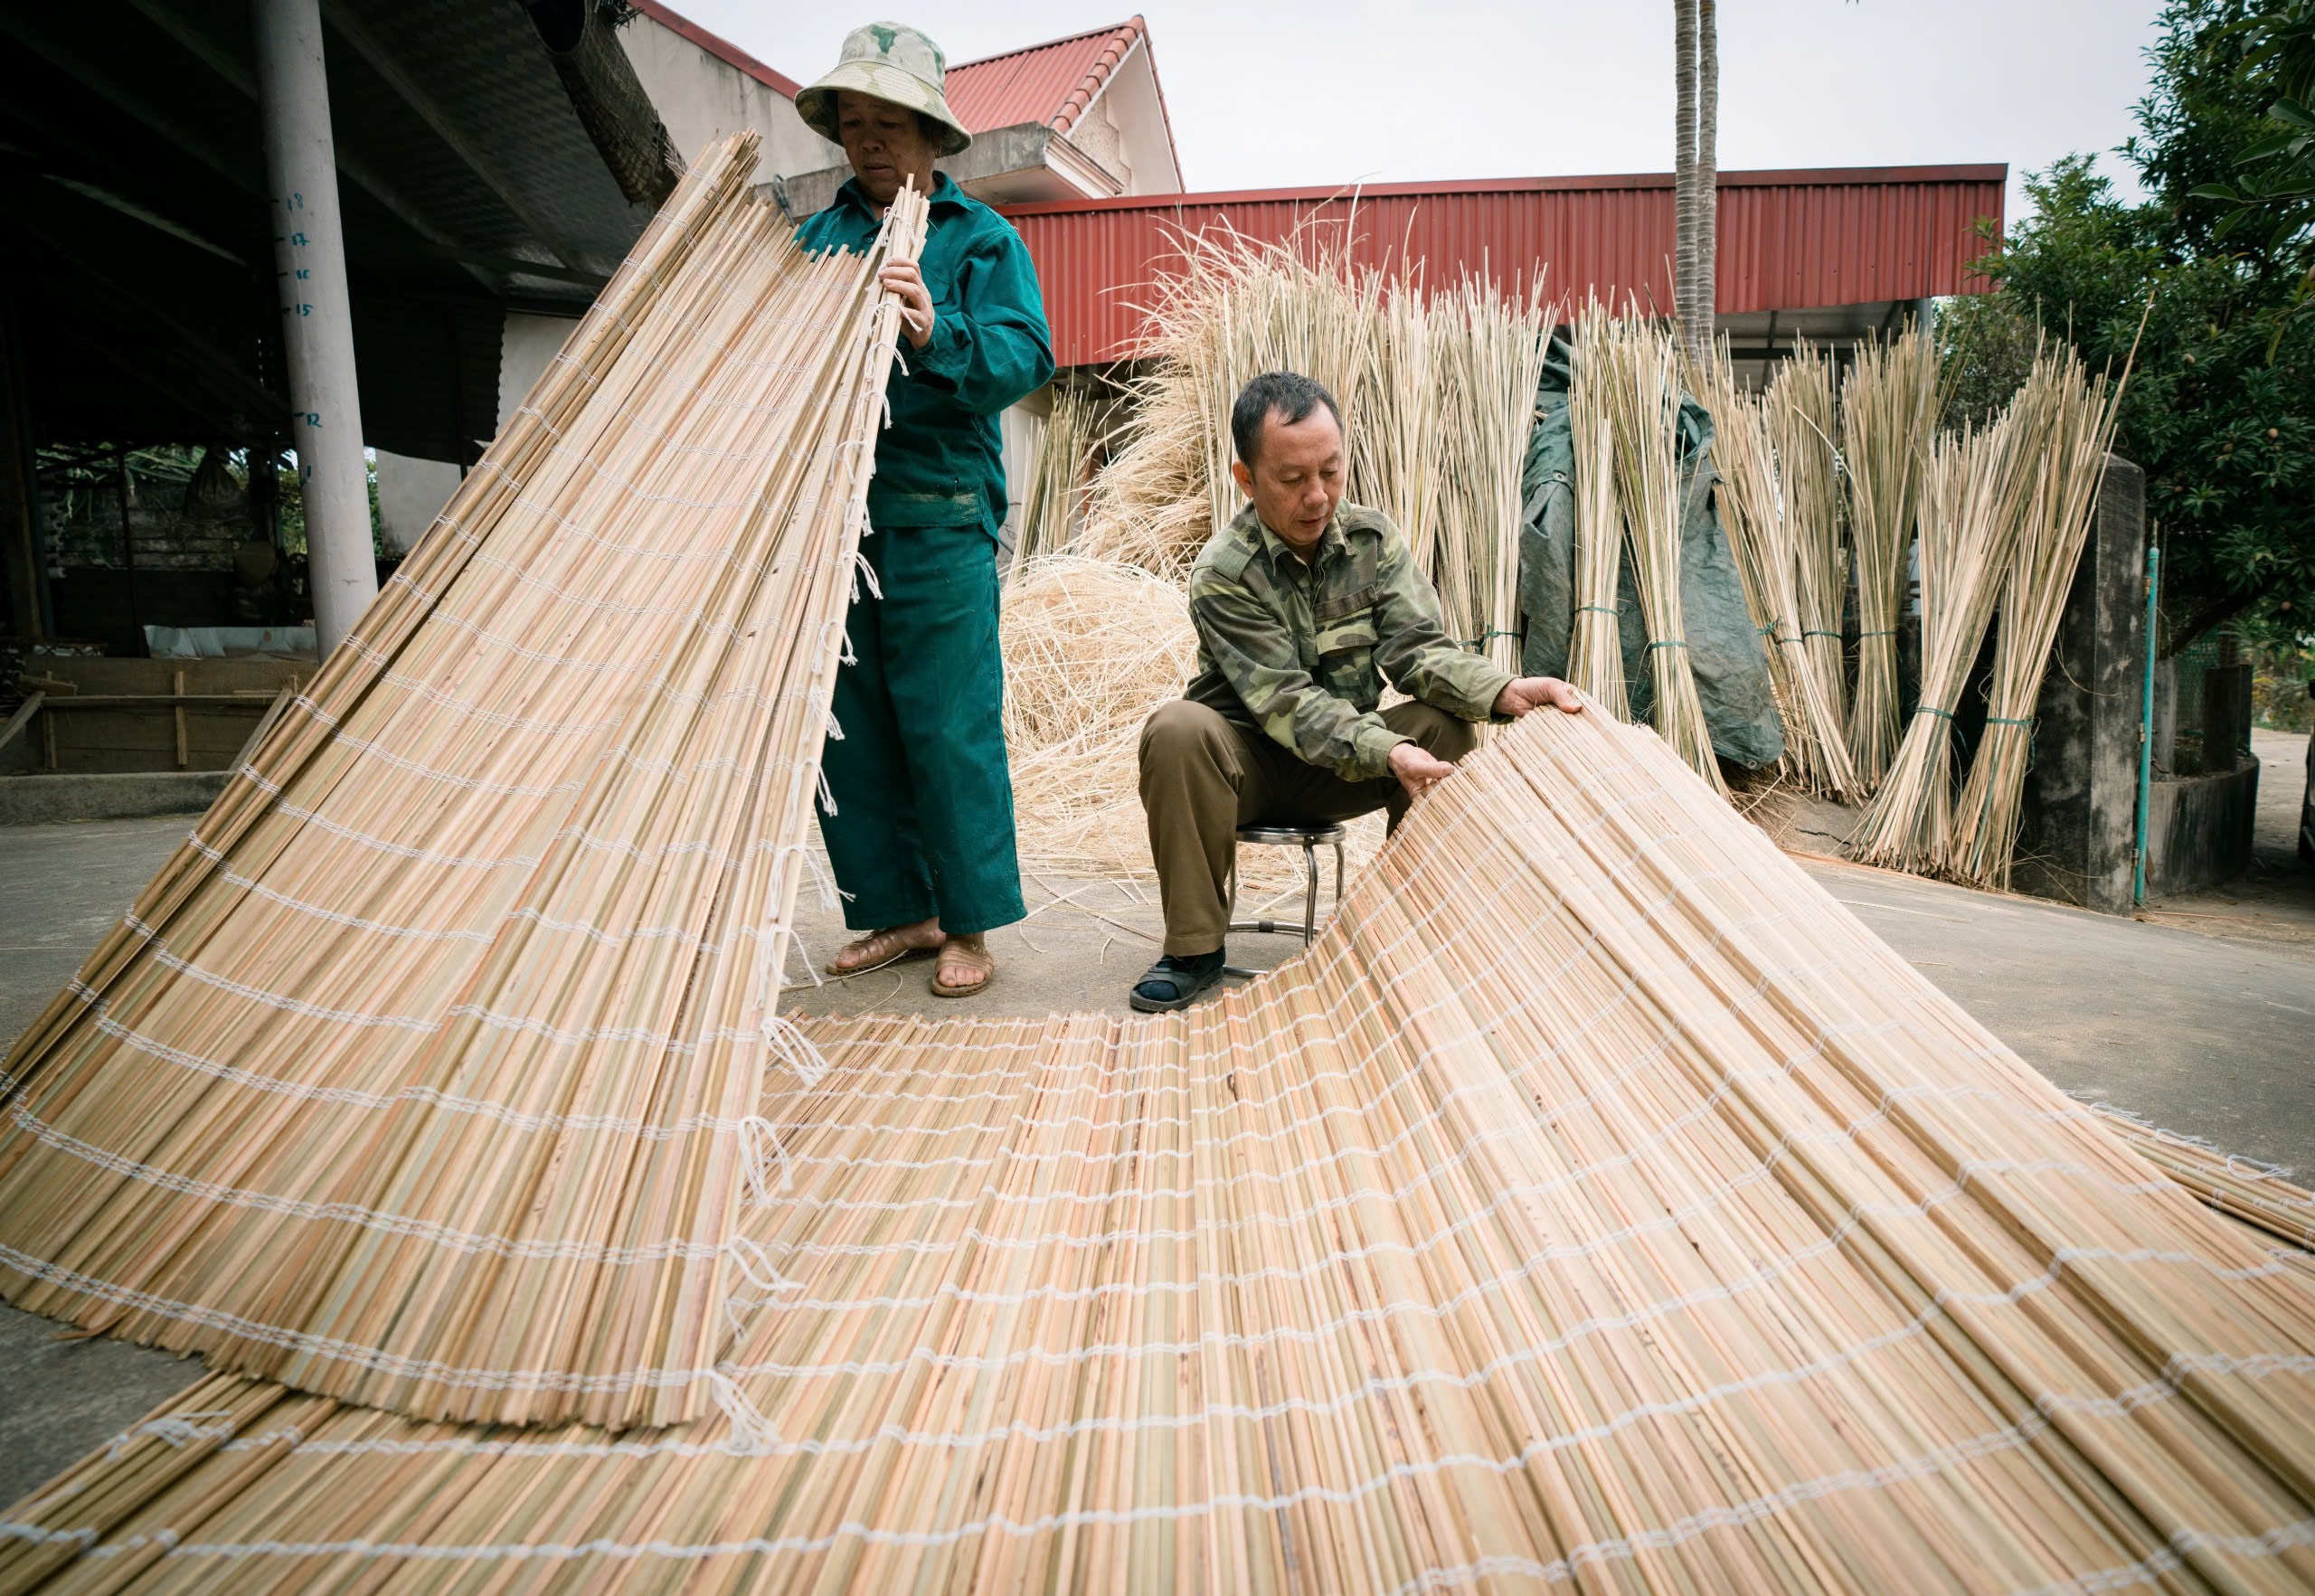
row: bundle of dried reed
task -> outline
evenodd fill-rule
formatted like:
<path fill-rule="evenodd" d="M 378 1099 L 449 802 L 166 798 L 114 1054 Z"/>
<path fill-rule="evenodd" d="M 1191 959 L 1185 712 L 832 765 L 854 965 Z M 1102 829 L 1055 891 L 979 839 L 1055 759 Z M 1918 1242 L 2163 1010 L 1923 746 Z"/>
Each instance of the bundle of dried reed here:
<path fill-rule="evenodd" d="M 1713 458 L 1721 480 L 1717 503 L 1753 621 L 1768 655 L 1772 692 L 1785 731 L 1780 773 L 1808 790 L 1839 798 L 1856 788 L 1846 733 L 1825 694 L 1803 636 L 1798 558 L 1790 538 L 1776 473 L 1774 449 L 1763 406 L 1738 388 L 1724 338 L 1711 366 L 1689 371 L 1687 382 L 1714 420 Z"/>
<path fill-rule="evenodd" d="M 2036 712 L 2047 662 L 2090 525 L 2113 430 L 2121 390 L 2088 374 L 2068 347 L 2046 343 L 2013 404 L 2042 418 L 2032 491 L 2002 591 L 1986 726 L 1963 787 L 1948 867 L 1951 874 L 1974 884 L 2007 889 L 2016 849 Z"/>
<path fill-rule="evenodd" d="M 429 1416 L 663 1423 L 704 1411 L 742 1181 L 768 1179 L 755 1100 L 779 1032 L 774 1007 L 896 316 L 874 278 L 884 251 L 914 252 L 924 223 L 921 196 L 895 203 L 878 252 L 808 261 L 750 184 L 756 141 L 747 135 L 705 153 L 424 541 L 180 849 L 8 1057 L 0 1147 L 0 1284 L 19 1305 L 334 1395 Z"/>
<path fill-rule="evenodd" d="M 1794 554 L 1801 634 L 1820 698 L 1835 717 L 1832 725 L 1845 728 L 1849 715 L 1842 630 L 1848 581 L 1847 554 L 1843 541 L 1836 443 L 1838 438 L 1832 364 L 1819 347 L 1801 338 L 1768 383 L 1762 401 L 1773 449 L 1787 536 Z"/>
<path fill-rule="evenodd" d="M 1623 671 L 1619 615 L 1619 594 L 1623 547 L 1623 515 L 1617 494 L 1609 344 L 1613 335 L 1609 314 L 1595 301 L 1575 323 L 1572 343 L 1573 364 L 1569 411 L 1573 462 L 1574 520 L 1573 560 L 1575 606 L 1571 627 L 1568 671 L 1572 685 L 1622 722 L 1631 720 L 1630 695 Z"/>
<path fill-rule="evenodd" d="M 1943 401 L 1938 353 L 1925 330 L 1916 326 L 1887 342 L 1869 342 L 1858 348 L 1840 392 L 1841 438 L 1857 569 L 1859 644 L 1856 696 L 1850 707 L 1849 744 L 1860 788 L 1868 791 L 1880 783 L 1897 748 L 1901 714 L 1896 631 L 1907 582 L 1907 556 L 1914 525 L 1920 472 L 1934 438 Z"/>
<path fill-rule="evenodd" d="M 1933 447 L 1923 474 L 1919 502 L 1920 588 L 1923 656 L 1920 701 L 1886 779 L 1852 838 L 1852 854 L 1860 860 L 1922 873 L 1944 868 L 1953 852 L 1954 713 L 2002 588 L 2038 481 L 2049 419 L 2040 393 L 2023 391 L 1990 426 L 1941 438 Z"/>
<path fill-rule="evenodd" d="M 1677 753 L 1719 791 L 1725 790 L 1696 689 L 1687 648 L 1681 584 L 1683 501 L 1677 434 L 1681 395 L 1678 354 L 1668 332 L 1635 318 L 1611 319 L 1593 354 L 1599 366 L 1590 380 L 1601 382 L 1611 434 L 1617 496 L 1629 541 L 1635 582 L 1647 630 L 1655 727 Z"/>
<path fill-rule="evenodd" d="M 1098 446 L 1096 401 L 1077 382 L 1061 382 L 1054 386 L 1052 411 L 1040 428 L 1035 458 L 1015 545 L 1011 571 L 1015 576 L 1032 561 L 1068 550 L 1082 523 L 1093 449 Z"/>
<path fill-rule="evenodd" d="M 1517 675 L 1521 654 L 1517 612 L 1522 478 L 1547 336 L 1539 275 L 1525 303 L 1507 299 L 1487 283 L 1469 279 L 1432 299 L 1426 316 L 1438 401 L 1431 407 L 1446 474 L 1432 493 L 1436 513 L 1432 558 L 1423 568 L 1434 573 L 1450 635 Z M 1431 466 L 1406 464 L 1427 474 Z"/>
<path fill-rule="evenodd" d="M 1185 236 L 1179 269 L 1159 274 L 1149 314 L 1155 370 L 1131 385 L 1136 408 L 1120 449 L 1096 478 L 1079 552 L 1180 577 L 1209 536 L 1243 505 L 1231 475 L 1230 409 L 1243 383 L 1264 370 L 1295 370 L 1322 382 L 1341 404 L 1349 452 L 1348 500 L 1382 510 L 1406 536 L 1419 565 L 1439 584 L 1450 634 L 1517 668 L 1516 602 L 1519 488 L 1549 318 L 1538 285 L 1520 298 L 1476 279 L 1432 295 L 1417 280 L 1353 268 L 1338 241 L 1256 244 L 1225 230 Z"/>
<path fill-rule="evenodd" d="M 816 1022 L 829 1071 L 815 1087 L 780 1074 L 761 1108 L 789 1151 L 787 1199 L 743 1216 L 769 1288 L 723 1348 L 723 1371 L 761 1422 L 711 1416 L 657 1436 L 424 1425 L 235 1379 L 209 1379 L 8 1514 L 0 1583 L 168 1582 L 245 1591 L 562 1584 L 705 1589 L 1405 1591 L 1529 1587 L 1712 1591 L 2301 1590 L 2315 1578 L 2315 1275 L 2192 1198 L 2020 1062 L 1684 769 L 1655 738 L 1598 716 L 1528 716 L 1426 797 L 1308 956 L 1214 1003 L 1176 1016 Z"/>
<path fill-rule="evenodd" d="M 1157 274 L 1148 315 L 1154 369 L 1129 384 L 1134 414 L 1123 448 L 1095 481 L 1080 552 L 1095 557 L 1129 561 L 1172 578 L 1183 574 L 1210 535 L 1243 504 L 1228 468 L 1234 457 L 1229 422 L 1231 407 L 1244 382 L 1265 370 L 1298 371 L 1322 382 L 1342 406 L 1354 455 L 1350 496 L 1363 504 L 1388 500 L 1357 469 L 1365 456 L 1357 441 L 1383 284 L 1374 273 L 1353 273 L 1340 250 L 1305 239 L 1259 244 L 1224 228 L 1182 236 L 1178 269 Z"/>

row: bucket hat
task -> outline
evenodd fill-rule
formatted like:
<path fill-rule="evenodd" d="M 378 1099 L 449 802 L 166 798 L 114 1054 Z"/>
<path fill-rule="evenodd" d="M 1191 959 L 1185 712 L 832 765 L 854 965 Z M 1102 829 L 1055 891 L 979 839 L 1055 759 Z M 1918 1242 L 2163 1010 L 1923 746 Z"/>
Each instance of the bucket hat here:
<path fill-rule="evenodd" d="M 837 142 L 836 91 L 844 89 L 872 96 L 930 116 L 944 127 L 938 154 L 950 156 L 969 147 L 972 137 L 948 105 L 944 96 L 945 55 L 921 30 L 882 21 L 855 30 L 845 40 L 838 66 L 796 96 L 795 108 L 805 124 L 831 142 Z"/>

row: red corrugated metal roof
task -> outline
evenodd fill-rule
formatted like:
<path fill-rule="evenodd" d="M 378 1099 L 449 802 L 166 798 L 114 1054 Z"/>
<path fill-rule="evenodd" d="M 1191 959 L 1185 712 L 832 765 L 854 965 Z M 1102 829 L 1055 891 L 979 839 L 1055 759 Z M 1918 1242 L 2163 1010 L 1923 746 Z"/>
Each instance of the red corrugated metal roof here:
<path fill-rule="evenodd" d="M 1147 33 L 1143 18 L 1137 14 L 1126 22 L 949 68 L 944 89 L 950 107 L 969 130 L 975 133 L 1026 123 L 1043 124 L 1065 131 L 1096 96 L 1115 68 Z"/>
<path fill-rule="evenodd" d="M 1481 270 L 1521 292 L 1540 270 L 1551 297 L 1578 302 L 1589 295 L 1668 312 L 1674 231 L 1672 175 L 1651 174 L 1179 195 L 1145 195 L 1003 207 L 1035 258 L 1060 364 L 1104 363 L 1135 352 L 1152 274 L 1178 251 L 1178 235 L 1224 222 L 1253 240 L 1349 237 L 1353 260 L 1393 271 L 1412 263 L 1436 287 Z M 1966 267 L 1989 250 L 1976 225 L 1981 217 L 2001 225 L 2008 167 L 1992 165 L 1721 173 L 1716 307 L 1721 315 L 1909 299 L 1981 289 Z"/>
<path fill-rule="evenodd" d="M 658 0 L 634 0 L 635 9 L 790 99 L 799 91 L 799 84 L 725 40 L 672 10 Z"/>

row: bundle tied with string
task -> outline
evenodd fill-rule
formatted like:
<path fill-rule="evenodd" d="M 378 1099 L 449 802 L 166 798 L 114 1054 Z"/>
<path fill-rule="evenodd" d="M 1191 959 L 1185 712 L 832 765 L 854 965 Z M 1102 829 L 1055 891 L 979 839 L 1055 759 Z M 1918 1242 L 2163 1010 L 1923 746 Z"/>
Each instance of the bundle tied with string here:
<path fill-rule="evenodd" d="M 116 928 L 8 1055 L 0 1141 L 0 1290 L 19 1306 L 339 1399 L 435 1418 L 663 1425 L 705 1411 L 735 1265 L 727 1247 L 748 1196 L 770 1197 L 779 1141 L 752 1119 L 768 1070 L 810 1073 L 810 1050 L 776 1015 L 882 402 L 899 325 L 877 268 L 921 243 L 924 199 L 904 192 L 872 252 L 808 259 L 751 184 L 757 141 L 748 134 L 705 151 L 424 539 Z"/>
<path fill-rule="evenodd" d="M 1051 414 L 1037 427 L 1035 462 L 1016 536 L 1010 575 L 1040 557 L 1066 551 L 1075 536 L 1082 518 L 1090 458 L 1100 439 L 1096 437 L 1097 401 L 1077 382 L 1055 383 Z"/>
<path fill-rule="evenodd" d="M 2069 348 L 2045 342 L 2013 406 L 2042 419 L 2031 495 L 2002 590 L 1986 728 L 1962 789 L 1946 870 L 1971 884 L 2008 889 L 2017 847 L 2026 779 L 2031 760 L 2035 713 L 2056 632 L 2092 523 L 2122 386 L 2089 375 Z"/>
<path fill-rule="evenodd" d="M 1689 370 L 1688 382 L 1714 420 L 1713 460 L 1721 479 L 1716 499 L 1751 616 L 1767 655 L 1772 693 L 1785 731 L 1780 773 L 1809 791 L 1840 797 L 1856 786 L 1846 737 L 1809 653 L 1801 616 L 1799 565 L 1778 484 L 1775 452 L 1763 405 L 1738 389 L 1724 337 L 1709 364 Z"/>
<path fill-rule="evenodd" d="M 1936 871 L 1950 859 L 1953 843 L 1954 714 L 2005 581 L 2035 487 L 2046 431 L 2044 410 L 2023 391 L 1998 420 L 1985 429 L 1970 425 L 1937 440 L 1923 474 L 1919 510 L 1923 665 L 1921 697 L 1887 777 L 1852 838 L 1852 854 L 1858 861 L 1916 872 Z"/>
<path fill-rule="evenodd" d="M 1882 780 L 1899 742 L 1901 705 L 1896 629 L 1907 578 L 1906 558 L 1917 515 L 1919 477 L 1936 431 L 1943 395 L 1937 349 L 1926 331 L 1916 326 L 1891 340 L 1869 342 L 1858 349 L 1840 392 L 1840 426 L 1856 566 L 1859 641 L 1856 692 L 1849 715 L 1848 741 L 1859 787 L 1868 791 Z"/>
<path fill-rule="evenodd" d="M 1669 334 L 1635 318 L 1611 320 L 1592 354 L 1611 441 L 1613 474 L 1645 626 L 1655 728 L 1675 751 L 1718 791 L 1725 791 L 1699 697 L 1687 647 L 1681 584 L 1683 506 L 1678 435 L 1681 392 L 1677 349 Z"/>
<path fill-rule="evenodd" d="M 1762 401 L 1773 449 L 1785 529 L 1793 557 L 1803 646 L 1821 699 L 1837 726 L 1845 727 L 1849 716 L 1842 625 L 1848 585 L 1848 559 L 1842 539 L 1841 499 L 1838 475 L 1836 406 L 1832 365 L 1822 348 L 1800 338 L 1766 388 Z"/>
<path fill-rule="evenodd" d="M 1158 272 L 1148 314 L 1149 371 L 1129 384 L 1133 410 L 1118 450 L 1095 478 L 1076 552 L 1140 564 L 1170 579 L 1184 576 L 1201 548 L 1245 503 L 1233 478 L 1232 406 L 1246 382 L 1266 371 L 1294 371 L 1318 380 L 1339 404 L 1349 453 L 1346 500 L 1382 511 L 1406 538 L 1417 566 L 1436 583 L 1449 636 L 1516 671 L 1518 658 L 1517 601 L 1520 484 L 1550 318 L 1538 275 L 1519 289 L 1479 275 L 1436 289 L 1413 274 L 1389 275 L 1351 264 L 1346 233 L 1316 226 L 1279 243 L 1259 243 L 1220 227 L 1180 236 L 1179 262 Z"/>
<path fill-rule="evenodd" d="M 1568 401 L 1573 463 L 1574 515 L 1573 560 L 1575 607 L 1571 628 L 1568 668 L 1571 684 L 1620 721 L 1631 720 L 1630 699 L 1624 675 L 1619 618 L 1619 596 L 1622 555 L 1622 513 L 1618 500 L 1608 345 L 1612 335 L 1610 315 L 1594 300 L 1573 326 L 1573 378 Z"/>

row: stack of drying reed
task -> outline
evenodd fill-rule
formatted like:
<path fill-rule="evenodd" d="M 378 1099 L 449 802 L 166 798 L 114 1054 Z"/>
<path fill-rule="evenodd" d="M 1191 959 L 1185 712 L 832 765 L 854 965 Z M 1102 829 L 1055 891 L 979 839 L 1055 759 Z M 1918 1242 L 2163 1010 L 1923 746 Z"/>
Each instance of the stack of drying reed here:
<path fill-rule="evenodd" d="M 874 279 L 884 252 L 915 252 L 924 203 L 903 194 L 874 253 L 807 261 L 786 224 L 751 192 L 751 135 L 706 152 L 411 559 L 117 928 L 8 1056 L 0 1148 L 0 1287 L 18 1305 L 334 1396 L 433 1417 L 662 1424 L 703 1412 L 725 1318 L 742 1183 L 762 1189 L 776 1152 L 753 1112 L 780 1025 L 774 1017 L 897 315 Z"/>
<path fill-rule="evenodd" d="M 1937 439 L 1922 475 L 1919 499 L 1923 669 L 1919 701 L 1885 782 L 1852 842 L 1862 861 L 2006 887 L 2015 850 L 2036 706 L 2060 617 L 2093 515 L 2121 389 L 2087 374 L 2072 354 L 2046 344 L 2020 391 L 1992 423 Z M 1983 734 L 1957 809 L 1957 722 L 1968 678 L 1998 607 L 2002 619 Z"/>
<path fill-rule="evenodd" d="M 2288 1223 L 2305 1201 L 2204 1168 L 2192 1196 L 1977 1026 L 1648 735 L 1593 714 L 1527 716 L 1424 798 L 1308 956 L 1186 1015 L 816 1022 L 828 1072 L 815 1085 L 779 1072 L 761 1107 L 787 1150 L 789 1190 L 741 1222 L 770 1274 L 719 1351 L 733 1408 L 657 1434 L 423 1424 L 229 1376 L 206 1379 L 6 1516 L 0 1585 L 169 1582 L 245 1591 L 409 1586 L 1128 1591 L 2304 1590 L 2315 1582 L 2315 1281 L 2303 1259 L 2203 1204 Z"/>
<path fill-rule="evenodd" d="M 1341 404 L 1350 454 L 1346 498 L 1385 513 L 1405 535 L 1419 566 L 1438 583 L 1450 636 L 1517 669 L 1517 586 L 1520 486 L 1549 320 L 1537 281 L 1523 297 L 1475 279 L 1441 289 L 1351 266 L 1346 254 L 1300 239 L 1266 247 L 1223 231 L 1185 236 L 1179 269 L 1158 275 L 1150 310 L 1152 373 L 1133 383 L 1134 418 L 1124 447 L 1096 478 L 1085 529 L 1072 552 L 1133 562 L 1178 579 L 1210 536 L 1244 504 L 1231 476 L 1230 409 L 1244 382 L 1267 370 L 1298 371 L 1322 382 Z"/>
<path fill-rule="evenodd" d="M 1569 411 L 1576 452 L 1575 621 L 1571 636 L 1571 676 L 1620 718 L 1630 718 L 1623 694 L 1617 610 L 1620 557 L 1628 546 L 1647 642 L 1655 727 L 1671 748 L 1717 790 L 1724 789 L 1693 675 L 1682 597 L 1683 490 L 1678 432 L 1681 391 L 1678 352 L 1668 333 L 1639 319 L 1611 317 L 1595 303 L 1578 324 Z"/>
<path fill-rule="evenodd" d="M 1714 420 L 1713 458 L 1721 481 L 1716 500 L 1749 609 L 1767 656 L 1772 691 L 1784 730 L 1781 771 L 1805 790 L 1829 795 L 1846 794 L 1857 786 L 1847 736 L 1807 637 L 1801 599 L 1804 573 L 1785 509 L 1774 438 L 1764 406 L 1738 389 L 1724 340 L 1709 367 L 1689 371 L 1689 382 Z"/>

